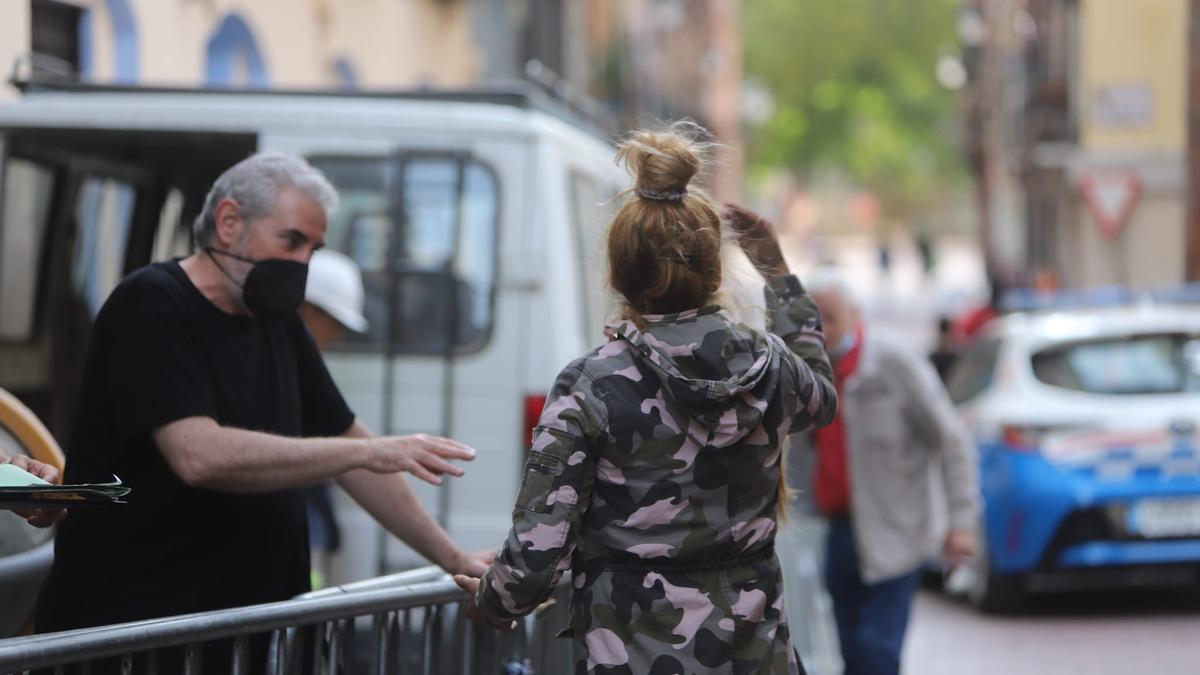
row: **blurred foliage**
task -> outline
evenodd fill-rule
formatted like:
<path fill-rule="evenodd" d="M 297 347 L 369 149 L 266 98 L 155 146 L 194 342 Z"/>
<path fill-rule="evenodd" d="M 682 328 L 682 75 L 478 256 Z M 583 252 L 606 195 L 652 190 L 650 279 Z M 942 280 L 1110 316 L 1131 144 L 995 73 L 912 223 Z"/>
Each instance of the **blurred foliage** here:
<path fill-rule="evenodd" d="M 775 96 L 773 117 L 749 132 L 749 153 L 752 178 L 785 167 L 802 179 L 822 170 L 840 171 L 851 181 L 876 192 L 893 215 L 931 204 L 943 186 L 964 179 L 962 159 L 954 141 L 958 131 L 956 94 L 939 85 L 935 73 L 937 58 L 957 45 L 954 29 L 959 0 L 752 0 L 742 3 L 746 77 L 758 80 Z"/>

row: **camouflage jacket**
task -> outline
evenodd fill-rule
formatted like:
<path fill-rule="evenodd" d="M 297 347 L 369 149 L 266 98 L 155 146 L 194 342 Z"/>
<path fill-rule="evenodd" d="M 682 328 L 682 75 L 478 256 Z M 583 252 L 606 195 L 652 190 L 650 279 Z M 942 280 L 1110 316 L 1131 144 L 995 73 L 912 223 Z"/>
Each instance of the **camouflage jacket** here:
<path fill-rule="evenodd" d="M 572 629 L 576 642 L 576 673 L 798 673 L 783 609 L 782 580 L 773 549 L 783 442 L 787 434 L 830 422 L 836 411 L 836 396 L 816 308 L 793 276 L 774 279 L 767 294 L 774 335 L 739 324 L 715 305 L 674 315 L 643 317 L 643 329 L 628 320 L 609 325 L 607 344 L 568 365 L 558 377 L 535 431 L 513 515 L 513 526 L 475 600 L 485 618 L 500 621 L 528 613 L 547 598 L 565 570 L 573 570 Z"/>

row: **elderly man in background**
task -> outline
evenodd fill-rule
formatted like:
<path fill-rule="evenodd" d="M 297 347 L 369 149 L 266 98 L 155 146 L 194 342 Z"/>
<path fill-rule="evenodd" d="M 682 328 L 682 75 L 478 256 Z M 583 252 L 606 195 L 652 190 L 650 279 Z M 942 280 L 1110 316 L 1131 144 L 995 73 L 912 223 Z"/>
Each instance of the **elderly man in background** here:
<path fill-rule="evenodd" d="M 197 251 L 187 258 L 148 265 L 121 281 L 98 314 L 86 367 L 75 429 L 67 447 L 66 483 L 108 480 L 116 473 L 132 488 L 127 508 L 73 512 L 57 533 L 55 563 L 38 605 L 37 628 L 46 632 L 285 600 L 310 589 L 308 530 L 303 488 L 334 478 L 385 527 L 447 571 L 480 574 L 485 562 L 459 549 L 421 504 L 403 476 L 404 471 L 435 484 L 463 471 L 449 460 L 471 460 L 475 451 L 451 440 L 429 436 L 373 437 L 344 403 L 297 311 L 303 299 L 309 259 L 324 243 L 328 213 L 336 206 L 337 194 L 323 175 L 297 156 L 262 153 L 240 162 L 217 178 L 193 227 Z"/>
<path fill-rule="evenodd" d="M 963 564 L 974 554 L 979 502 L 978 476 L 973 446 L 933 368 L 921 355 L 891 337 L 864 324 L 856 304 L 842 279 L 827 273 L 808 280 L 809 293 L 819 308 L 841 403 L 835 422 L 808 436 L 816 452 L 812 494 L 818 511 L 829 520 L 825 580 L 832 599 L 846 675 L 898 674 L 901 650 L 921 565 L 940 553 L 949 565 Z"/>

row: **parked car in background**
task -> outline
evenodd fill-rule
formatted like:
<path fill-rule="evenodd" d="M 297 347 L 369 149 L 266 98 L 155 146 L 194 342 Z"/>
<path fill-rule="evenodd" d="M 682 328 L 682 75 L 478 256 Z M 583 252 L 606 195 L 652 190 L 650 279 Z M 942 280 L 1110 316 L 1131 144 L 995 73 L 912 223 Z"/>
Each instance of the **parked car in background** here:
<path fill-rule="evenodd" d="M 969 597 L 979 608 L 1001 611 L 1019 608 L 1030 592 L 1177 584 L 1195 587 L 1200 583 L 1200 442 L 1200 311 L 1176 302 L 1136 301 L 1109 307 L 1058 307 L 1014 313 L 993 321 L 959 363 L 948 383 L 949 392 L 978 443 L 985 510 Z"/>

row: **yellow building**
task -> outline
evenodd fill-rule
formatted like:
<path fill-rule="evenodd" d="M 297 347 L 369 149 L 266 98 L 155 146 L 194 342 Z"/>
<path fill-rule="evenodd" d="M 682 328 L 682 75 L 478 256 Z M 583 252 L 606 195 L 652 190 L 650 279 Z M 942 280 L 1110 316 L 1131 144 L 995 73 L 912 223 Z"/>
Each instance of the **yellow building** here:
<path fill-rule="evenodd" d="M 1176 283 L 1184 279 L 1187 21 L 1188 0 L 966 0 L 963 15 L 970 20 L 960 28 L 972 73 L 966 101 L 970 156 L 979 187 L 979 216 L 991 274 L 1002 282 L 1028 285 L 1053 279 L 1067 288 L 1117 284 L 1139 287 Z"/>
<path fill-rule="evenodd" d="M 477 81 L 483 72 L 483 58 L 476 46 L 469 17 L 470 2 L 359 0 L 341 3 L 331 0 L 8 0 L 0 5 L 0 62 L 6 71 L 15 60 L 38 51 L 37 67 L 44 73 L 76 70 L 83 79 L 96 82 L 186 86 L 249 86 L 291 88 L 344 87 L 392 88 L 420 84 L 451 86 Z M 16 94 L 8 88 L 0 96 L 10 97 Z"/>
<path fill-rule="evenodd" d="M 1115 236 L 1102 235 L 1092 214 L 1081 201 L 1078 188 L 1073 222 L 1064 223 L 1065 255 L 1061 256 L 1068 278 L 1078 286 L 1117 282 L 1139 287 L 1183 281 L 1186 204 L 1187 24 L 1188 4 L 1187 0 L 1140 0 L 1133 2 L 1106 0 L 1085 0 L 1079 4 L 1079 146 L 1070 158 L 1070 176 L 1074 185 L 1098 175 L 1132 176 L 1142 191 L 1123 230 Z"/>
<path fill-rule="evenodd" d="M 1076 4 L 1059 0 L 1025 0 L 1031 26 L 1021 54 L 1030 66 L 1023 94 L 1028 102 L 1015 108 L 1014 124 L 1023 143 L 1009 164 L 1010 180 L 1019 181 L 1023 191 L 1026 251 L 1020 276 L 1026 284 L 1050 274 L 1066 287 L 1086 287 L 1114 284 L 1142 287 L 1182 282 L 1184 272 L 1187 16 L 1187 0 L 1079 0 Z"/>

